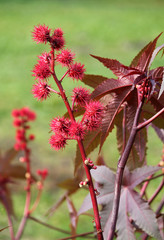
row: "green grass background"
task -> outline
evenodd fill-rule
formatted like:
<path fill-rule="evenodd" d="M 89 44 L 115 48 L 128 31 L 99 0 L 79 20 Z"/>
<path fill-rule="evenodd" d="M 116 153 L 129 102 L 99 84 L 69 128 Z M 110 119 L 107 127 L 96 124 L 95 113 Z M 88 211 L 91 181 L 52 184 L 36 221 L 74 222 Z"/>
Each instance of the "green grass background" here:
<path fill-rule="evenodd" d="M 48 48 L 44 45 L 35 44 L 31 38 L 31 33 L 34 25 L 40 24 L 44 24 L 48 25 L 52 28 L 62 28 L 64 32 L 68 48 L 72 49 L 76 54 L 76 60 L 85 64 L 86 69 L 88 74 L 98 74 L 110 77 L 114 76 L 109 70 L 105 68 L 88 54 L 92 54 L 117 59 L 127 66 L 141 48 L 163 31 L 164 23 L 164 0 L 114 0 L 116 1 L 108 0 L 45 0 L 0 0 L 0 126 L 0 148 L 4 151 L 14 144 L 14 131 L 12 124 L 11 112 L 13 108 L 20 108 L 24 106 L 28 106 L 37 112 L 37 118 L 36 122 L 32 124 L 32 131 L 36 136 L 36 140 L 31 146 L 33 151 L 32 156 L 34 169 L 46 167 L 50 170 L 50 176 L 47 182 L 46 189 L 42 197 L 39 207 L 34 215 L 41 218 L 50 223 L 65 229 L 69 229 L 68 217 L 65 213 L 66 209 L 66 205 L 62 206 L 61 210 L 48 220 L 43 215 L 48 208 L 57 200 L 63 191 L 58 189 L 56 185 L 59 181 L 64 179 L 73 175 L 73 161 L 75 153 L 75 143 L 69 144 L 65 151 L 55 152 L 51 149 L 48 143 L 49 135 L 49 122 L 55 116 L 65 114 L 65 109 L 60 98 L 55 96 L 42 103 L 36 101 L 31 94 L 31 89 L 34 82 L 31 72 L 38 56 Z M 22 239 L 27 240 L 55 239 L 65 237 L 62 234 L 39 226 L 35 223 L 29 221 L 24 235 Z M 158 162 L 162 152 L 162 145 L 152 130 L 150 128 L 149 133 L 148 155 L 147 157 L 150 164 L 154 165 Z M 116 146 L 116 141 L 113 133 L 109 138 L 104 147 L 103 152 L 105 158 L 111 165 L 115 166 L 118 158 L 118 154 Z M 24 201 L 24 194 L 14 194 L 14 202 L 17 214 L 19 219 L 22 213 Z M 78 233 L 92 230 L 92 225 L 83 216 L 79 225 Z M 70 97 L 72 88 L 80 84 L 67 79 L 64 84 L 68 98 Z M 0 204 L 0 228 L 6 226 L 7 222 L 4 211 Z M 78 209 L 86 192 L 81 191 L 74 198 Z M 8 229 L 0 233 L 0 239 L 9 239 Z M 158 56 L 154 64 L 154 66 L 163 65 L 163 60 Z M 156 181 L 150 190 L 150 195 L 158 184 L 160 182 Z M 158 43 L 163 44 L 163 34 Z M 158 204 L 160 198 L 155 202 L 154 207 Z M 92 157 L 96 158 L 96 153 L 92 153 Z M 15 187 L 14 193 L 19 191 Z M 59 74 L 62 75 L 59 68 Z M 17 227 L 17 220 L 15 228 Z"/>

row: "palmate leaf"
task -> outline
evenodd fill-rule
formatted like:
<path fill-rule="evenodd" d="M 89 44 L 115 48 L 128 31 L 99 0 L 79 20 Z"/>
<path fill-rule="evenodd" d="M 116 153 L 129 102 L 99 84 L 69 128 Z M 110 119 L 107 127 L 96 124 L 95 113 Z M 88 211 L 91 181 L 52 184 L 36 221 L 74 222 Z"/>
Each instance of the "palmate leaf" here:
<path fill-rule="evenodd" d="M 135 168 L 140 166 L 139 163 L 139 157 L 135 148 L 134 145 L 133 145 L 130 153 L 128 158 L 127 165 L 128 166 L 130 170 L 135 169 Z M 120 155 L 122 154 L 123 150 L 124 142 L 123 144 L 123 139 L 122 124 L 121 125 L 117 123 L 116 126 L 116 131 L 117 143 L 118 149 L 120 153 Z M 129 133 L 126 130 L 126 135 L 128 138 L 129 134 L 128 136 Z"/>
<path fill-rule="evenodd" d="M 146 201 L 141 198 L 139 194 L 134 189 L 135 187 L 148 177 L 156 172 L 162 168 L 155 166 L 145 166 L 132 171 L 131 172 L 126 168 L 124 174 L 122 187 L 120 201 L 120 206 L 116 228 L 118 239 L 135 239 L 134 234 L 134 229 L 130 220 L 130 219 L 144 231 L 157 239 L 161 240 L 161 238 L 156 220 L 155 215 L 151 209 Z M 115 174 L 111 170 L 105 166 L 97 166 L 97 171 L 91 171 L 92 176 L 97 184 L 97 188 L 100 193 L 97 198 L 98 203 L 102 205 L 101 217 L 101 221 L 104 233 L 104 239 L 106 240 L 107 238 L 110 227 L 111 215 L 113 201 L 114 191 Z M 81 214 L 88 210 L 92 207 L 91 202 L 89 194 L 84 201 L 78 213 Z"/>
<path fill-rule="evenodd" d="M 157 223 L 157 221 L 154 213 L 150 208 L 147 202 L 140 198 L 139 194 L 137 192 L 133 191 L 129 191 L 128 196 L 128 207 L 129 213 L 131 217 L 142 230 L 143 230 L 149 235 L 155 238 L 155 239 L 159 239 L 162 240 Z M 128 189 L 127 190 L 128 192 Z"/>
<path fill-rule="evenodd" d="M 123 189 L 120 200 L 121 203 L 119 209 L 119 217 L 117 223 L 117 227 L 118 231 L 117 233 L 118 235 L 117 240 L 120 240 L 125 239 L 125 235 L 126 236 L 126 240 L 134 240 L 136 239 L 134 233 L 133 227 L 130 221 L 129 217 L 127 213 L 128 213 L 128 199 L 129 195 L 128 191 L 124 190 Z M 107 235 L 109 231 L 107 228 L 105 232 L 104 233 L 104 235 L 107 231 Z M 121 223 L 125 222 L 124 223 L 124 224 Z"/>
<path fill-rule="evenodd" d="M 14 159 L 18 153 L 18 151 L 17 151 L 13 148 L 12 148 L 8 150 L 2 155 L 1 153 L 0 160 L 0 171 L 1 173 L 5 171 L 5 169 L 9 168 L 8 167 Z"/>
<path fill-rule="evenodd" d="M 160 111 L 163 107 L 164 109 L 164 94 L 159 98 L 161 99 L 157 99 L 157 96 L 153 96 L 150 98 L 150 102 L 154 108 L 156 112 Z M 164 113 L 159 116 L 164 119 Z"/>
<path fill-rule="evenodd" d="M 143 110 L 142 112 L 143 118 L 147 120 L 155 115 L 156 112 L 153 106 L 149 101 L 148 103 L 143 106 Z M 153 124 L 159 128 L 163 128 L 163 119 L 161 115 L 153 121 Z"/>
<path fill-rule="evenodd" d="M 106 58 L 101 57 L 93 55 L 90 55 L 100 61 L 104 66 L 108 68 L 119 78 L 124 78 L 124 80 L 128 85 L 129 81 L 132 82 L 134 81 L 134 75 L 129 75 L 129 73 L 134 71 L 135 69 L 132 68 L 124 65 L 119 62 L 118 60 Z M 126 78 L 123 77 L 126 76 Z"/>
<path fill-rule="evenodd" d="M 142 129 L 138 132 L 136 137 L 130 153 L 128 158 L 127 165 L 130 170 L 132 170 L 138 167 L 140 167 L 145 163 L 146 159 L 146 150 L 147 132 L 145 128 L 143 129 Z M 124 130 L 124 134 L 123 131 L 122 122 L 123 114 L 121 111 L 117 117 L 116 116 L 115 122 L 116 128 L 117 146 L 120 153 L 120 155 L 121 155 L 124 149 L 126 143 L 129 137 L 130 132 L 129 132 L 128 128 L 130 127 L 126 127 Z M 125 134 L 126 136 L 126 142 L 124 143 L 123 135 Z M 131 124 L 129 121 L 129 124 L 133 125 L 133 121 Z M 126 121 L 126 125 L 128 125 L 127 123 Z"/>
<path fill-rule="evenodd" d="M 95 88 L 100 84 L 106 80 L 107 80 L 107 78 L 102 76 L 98 75 L 85 74 L 82 80 L 81 81 L 85 84 L 93 88 Z"/>
<path fill-rule="evenodd" d="M 102 97 L 107 94 L 111 93 L 112 92 L 117 92 L 119 90 L 120 92 L 126 90 L 126 88 L 128 88 L 133 85 L 132 84 L 131 82 L 127 82 L 129 83 L 119 80 L 121 79 L 116 79 L 110 78 L 112 79 L 108 79 L 100 84 L 101 85 L 98 85 L 92 93 L 91 96 L 92 99 L 98 99 Z"/>
<path fill-rule="evenodd" d="M 126 87 L 126 88 L 123 92 L 116 94 L 112 101 L 111 100 L 107 106 L 106 105 L 106 110 L 103 117 L 102 122 L 102 134 L 101 136 L 100 151 L 106 139 L 109 134 L 109 132 L 111 132 L 113 128 L 114 122 L 116 115 L 121 107 L 122 103 L 125 101 L 131 90 L 131 87 Z"/>
<path fill-rule="evenodd" d="M 135 163 L 133 167 L 133 168 L 129 166 L 131 170 L 132 169 L 135 167 L 140 167 L 144 164 L 146 155 L 146 151 L 147 135 L 147 131 L 144 127 L 144 129 L 140 130 L 137 134 L 134 141 L 133 150 L 135 147 L 138 157 L 137 159 L 134 159 Z M 127 101 L 126 118 L 127 136 L 128 138 L 133 126 L 134 120 L 138 105 L 137 92 L 135 88 L 130 94 L 128 97 Z M 142 116 L 140 116 L 140 121 L 143 122 L 144 120 Z"/>
<path fill-rule="evenodd" d="M 162 129 L 161 129 L 157 127 L 152 123 L 151 122 L 151 126 L 155 131 L 160 140 L 164 143 L 164 128 Z"/>
<path fill-rule="evenodd" d="M 145 46 L 133 60 L 131 64 L 131 66 L 142 71 L 147 71 L 149 69 L 150 65 L 154 59 L 154 56 L 155 58 L 156 54 L 153 55 L 156 45 L 158 39 L 161 35 L 163 33 L 160 33 L 154 40 Z"/>
<path fill-rule="evenodd" d="M 13 216 L 15 215 L 14 213 L 13 202 L 11 197 L 11 193 L 5 183 L 5 185 L 0 184 L 0 202 L 1 202 L 8 213 L 8 214 Z"/>

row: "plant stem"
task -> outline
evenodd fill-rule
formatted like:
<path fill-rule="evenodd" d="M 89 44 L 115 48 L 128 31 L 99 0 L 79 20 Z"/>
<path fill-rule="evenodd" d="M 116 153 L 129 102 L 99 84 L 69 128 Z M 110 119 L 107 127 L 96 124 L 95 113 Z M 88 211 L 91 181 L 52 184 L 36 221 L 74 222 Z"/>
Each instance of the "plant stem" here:
<path fill-rule="evenodd" d="M 160 174 L 150 178 L 149 180 L 149 178 L 145 180 L 141 181 L 143 182 L 141 183 L 153 180 L 160 177 L 164 176 L 164 173 L 162 173 Z"/>
<path fill-rule="evenodd" d="M 148 178 L 143 185 L 140 191 L 140 194 L 141 198 L 144 196 L 145 192 L 150 180 L 153 176 L 153 173 L 152 175 L 148 177 Z"/>
<path fill-rule="evenodd" d="M 62 233 L 69 234 L 71 233 L 69 232 L 64 230 L 53 226 L 44 222 L 29 215 L 28 218 L 29 219 L 30 219 L 46 227 L 57 231 Z"/>
<path fill-rule="evenodd" d="M 91 175 L 89 166 L 87 166 L 84 162 L 86 159 L 86 153 L 83 144 L 82 140 L 77 140 L 78 144 L 81 154 L 86 174 L 88 180 L 88 184 L 91 198 L 92 202 L 93 209 L 94 213 L 95 221 L 97 232 L 97 236 L 98 240 L 103 240 L 103 237 L 101 227 L 100 218 L 99 214 L 97 201 L 95 192 Z M 73 121 L 71 122 L 75 122 L 75 119 L 72 110 L 65 94 L 65 92 L 62 86 L 61 81 L 59 81 L 55 73 L 54 68 L 54 51 L 52 47 L 51 50 L 51 58 L 53 63 L 51 63 L 51 70 L 53 78 L 57 85 L 60 92 L 62 98 L 69 114 L 70 118 Z"/>
<path fill-rule="evenodd" d="M 152 117 L 146 121 L 142 123 L 137 126 L 137 130 L 139 130 L 145 127 L 149 124 L 164 112 L 164 108 L 163 108 Z"/>
<path fill-rule="evenodd" d="M 149 198 L 148 204 L 150 205 L 152 202 L 163 188 L 164 184 L 164 177 L 156 190 L 150 199 Z"/>
<path fill-rule="evenodd" d="M 19 240 L 20 239 L 22 235 L 28 218 L 30 205 L 31 197 L 31 172 L 30 163 L 29 152 L 27 148 L 25 150 L 26 166 L 26 170 L 27 172 L 25 173 L 30 175 L 26 177 L 27 186 L 26 187 L 26 200 L 25 204 L 24 213 L 23 217 L 21 221 L 16 235 L 15 240 Z"/>
<path fill-rule="evenodd" d="M 95 233 L 93 232 L 88 232 L 86 233 L 78 234 L 73 236 L 72 234 L 72 236 L 60 239 L 57 240 L 65 240 L 74 239 L 80 237 L 87 237 L 85 236 Z M 92 237 L 89 237 L 90 240 Z M 94 238 L 95 240 L 95 237 Z"/>
<path fill-rule="evenodd" d="M 119 207 L 120 198 L 121 188 L 123 176 L 124 169 L 130 153 L 132 147 L 137 133 L 137 126 L 141 110 L 144 102 L 144 97 L 143 99 L 140 103 L 137 109 L 134 120 L 132 128 L 127 144 L 123 153 L 118 162 L 116 177 L 115 184 L 114 198 L 113 205 L 111 220 L 111 226 L 108 237 L 108 240 L 113 240 L 115 231 L 117 219 Z"/>

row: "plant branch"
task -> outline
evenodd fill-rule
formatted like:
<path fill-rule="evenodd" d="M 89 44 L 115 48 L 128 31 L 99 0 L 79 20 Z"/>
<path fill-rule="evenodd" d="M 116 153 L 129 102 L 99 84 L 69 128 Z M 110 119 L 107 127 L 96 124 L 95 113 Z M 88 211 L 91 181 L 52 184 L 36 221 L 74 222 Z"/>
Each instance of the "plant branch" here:
<path fill-rule="evenodd" d="M 148 204 L 150 205 L 155 198 L 156 198 L 159 193 L 163 188 L 164 184 L 164 177 L 156 190 L 150 199 L 149 198 Z"/>
<path fill-rule="evenodd" d="M 27 148 L 23 151 L 25 151 L 26 165 L 26 180 L 27 184 L 26 189 L 26 200 L 24 209 L 24 213 L 21 221 L 16 235 L 15 240 L 19 240 L 20 239 L 22 235 L 28 218 L 30 205 L 31 199 L 31 174 L 30 159 L 29 154 L 30 154 L 28 149 Z"/>
<path fill-rule="evenodd" d="M 123 153 L 118 162 L 117 172 L 116 175 L 115 186 L 114 197 L 112 213 L 111 220 L 111 225 L 108 237 L 108 240 L 112 240 L 114 237 L 118 213 L 120 198 L 121 188 L 123 176 L 124 169 L 126 164 L 132 147 L 137 133 L 137 126 L 141 110 L 144 102 L 144 98 L 143 98 L 138 107 L 136 112 L 132 128 L 127 144 Z"/>
<path fill-rule="evenodd" d="M 140 130 L 145 127 L 153 121 L 164 112 L 164 108 L 163 108 L 152 117 L 146 121 L 142 123 L 137 126 L 137 130 Z"/>
<path fill-rule="evenodd" d="M 70 234 L 70 232 L 68 231 L 66 231 L 62 229 L 55 227 L 40 220 L 36 218 L 29 215 L 28 218 L 29 219 L 30 219 L 46 227 L 57 231 L 65 234 Z"/>
<path fill-rule="evenodd" d="M 142 181 L 142 183 L 147 182 L 148 180 L 148 182 L 157 178 L 164 176 L 164 173 L 162 173 L 160 174 L 150 178 L 149 180 L 149 178 L 145 180 Z"/>
<path fill-rule="evenodd" d="M 99 214 L 97 201 L 95 192 L 91 175 L 89 166 L 88 166 L 84 163 L 86 159 L 86 153 L 83 144 L 82 140 L 77 140 L 80 151 L 82 158 L 84 167 L 88 181 L 88 183 L 90 194 L 91 197 L 94 214 L 98 240 L 103 240 L 103 237 L 101 227 L 100 218 Z M 72 110 L 65 94 L 65 92 L 62 86 L 61 81 L 59 81 L 55 73 L 54 67 L 54 63 L 51 64 L 51 70 L 53 78 L 57 85 L 60 92 L 62 98 L 69 114 L 70 118 L 74 123 L 75 121 L 75 119 Z M 53 59 L 52 63 L 53 62 L 54 62 L 54 52 L 52 47 L 51 52 L 51 59 Z"/>
<path fill-rule="evenodd" d="M 148 179 L 143 181 L 144 183 L 140 191 L 140 193 L 141 199 L 144 195 L 150 180 L 152 179 L 153 175 L 152 173 L 152 175 L 148 177 Z"/>
<path fill-rule="evenodd" d="M 64 238 L 58 239 L 59 240 L 65 240 L 74 239 L 80 237 L 85 237 L 86 239 L 86 236 L 94 233 L 95 232 L 89 232 L 85 233 L 74 235 Z M 89 237 L 89 239 L 93 239 L 91 238 L 95 239 L 95 237 Z"/>

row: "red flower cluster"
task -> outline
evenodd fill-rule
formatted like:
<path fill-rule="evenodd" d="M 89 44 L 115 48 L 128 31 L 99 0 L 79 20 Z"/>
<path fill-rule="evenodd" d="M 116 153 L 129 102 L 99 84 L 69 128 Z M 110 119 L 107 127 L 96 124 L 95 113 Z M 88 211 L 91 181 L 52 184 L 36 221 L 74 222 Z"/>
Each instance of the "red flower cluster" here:
<path fill-rule="evenodd" d="M 48 79 L 52 76 L 59 86 L 66 75 L 74 80 L 82 80 L 83 76 L 84 76 L 85 68 L 83 64 L 74 61 L 74 54 L 68 49 L 63 49 L 65 44 L 65 40 L 63 36 L 63 32 L 59 27 L 53 31 L 44 25 L 39 25 L 34 28 L 33 35 L 33 39 L 38 43 L 49 43 L 51 49 L 49 53 L 45 52 L 40 56 L 38 62 L 35 66 L 33 70 L 33 75 L 38 81 L 33 86 L 32 92 L 35 98 L 39 100 L 46 100 L 50 95 L 51 91 L 58 93 L 52 89 L 48 83 Z M 90 94 L 88 89 L 81 87 L 77 87 L 73 89 L 72 100 L 72 113 L 74 110 L 74 105 L 78 106 L 85 108 L 85 112 L 83 117 L 81 121 L 77 121 L 62 117 L 57 117 L 52 120 L 50 124 L 50 128 L 54 134 L 50 138 L 49 142 L 54 149 L 57 150 L 64 148 L 67 143 L 67 140 L 73 139 L 80 140 L 84 139 L 85 132 L 89 130 L 95 130 L 100 126 L 103 113 L 103 107 L 100 102 L 96 101 L 90 101 Z M 58 81 L 54 67 L 56 63 L 61 64 L 62 67 L 68 68 L 62 78 Z M 63 98 L 64 92 L 61 86 L 60 93 Z M 59 52 L 56 55 L 56 51 L 61 51 Z M 19 125 L 19 121 L 17 124 Z"/>
<path fill-rule="evenodd" d="M 70 78 L 78 80 L 83 78 L 85 70 L 84 66 L 80 63 L 73 63 L 75 53 L 74 55 L 70 50 L 66 49 L 63 49 L 63 48 L 65 44 L 65 40 L 63 36 L 63 31 L 59 28 L 55 29 L 52 33 L 52 30 L 47 26 L 43 25 L 39 25 L 34 27 L 34 31 L 32 33 L 34 41 L 38 43 L 49 43 L 52 51 L 52 49 L 53 49 L 57 51 L 62 51 L 56 55 L 55 59 L 51 59 L 51 57 L 49 53 L 43 53 L 39 58 L 38 64 L 36 64 L 33 70 L 33 76 L 37 79 L 42 80 L 46 79 L 47 80 L 52 74 L 50 70 L 50 65 L 51 61 L 55 61 L 59 63 L 63 66 L 68 67 L 68 75 Z"/>
<path fill-rule="evenodd" d="M 75 54 L 71 53 L 71 51 L 67 49 L 64 49 L 60 52 L 62 53 L 57 54 L 56 58 L 57 59 L 55 60 L 63 66 L 69 67 L 70 65 L 71 64 L 72 64 L 74 57 Z"/>
<path fill-rule="evenodd" d="M 49 142 L 52 148 L 54 148 L 57 152 L 59 149 L 63 149 L 65 146 L 67 142 L 66 143 L 67 138 L 60 134 L 56 133 L 56 134 L 51 136 Z"/>
<path fill-rule="evenodd" d="M 33 75 L 35 78 L 36 79 L 43 80 L 48 78 L 52 75 L 51 74 L 50 68 L 48 64 L 46 64 L 44 60 L 40 60 L 39 59 L 38 64 L 35 65 L 33 71 Z"/>
<path fill-rule="evenodd" d="M 41 101 L 48 99 L 46 98 L 50 96 L 50 85 L 46 84 L 48 83 L 40 80 L 37 82 L 35 82 L 37 83 L 33 85 L 32 94 L 33 92 L 34 97 Z"/>
<path fill-rule="evenodd" d="M 68 136 L 69 132 L 70 124 L 71 126 L 71 121 L 69 119 L 62 117 L 63 118 L 59 117 L 57 117 L 53 119 L 50 124 L 51 130 L 56 133 L 63 134 L 66 136 Z"/>
<path fill-rule="evenodd" d="M 43 170 L 38 169 L 37 172 L 38 175 L 41 176 L 42 180 L 45 180 L 48 175 L 48 170 L 47 169 L 43 169 Z"/>
<path fill-rule="evenodd" d="M 39 23 L 39 25 L 34 27 L 34 31 L 32 32 L 33 38 L 33 40 L 37 42 L 38 43 L 44 43 L 46 44 L 49 40 L 50 42 L 50 34 L 51 28 L 50 30 L 47 26 L 43 25 L 40 25 Z"/>
<path fill-rule="evenodd" d="M 85 106 L 87 102 L 88 104 L 90 97 L 90 95 L 89 90 L 80 86 L 81 87 L 77 87 L 73 89 L 72 102 L 74 102 L 76 105 Z"/>
<path fill-rule="evenodd" d="M 80 122 L 72 122 L 69 133 L 71 134 L 69 135 L 77 140 L 81 140 L 83 139 L 85 134 L 85 130 L 84 125 Z"/>
<path fill-rule="evenodd" d="M 83 65 L 80 63 L 75 63 L 71 65 L 70 66 L 68 74 L 70 78 L 71 77 L 73 79 L 79 80 L 80 79 L 81 81 L 84 76 L 84 74 L 85 70 L 84 65 Z"/>
<path fill-rule="evenodd" d="M 63 36 L 63 31 L 59 28 L 57 29 L 55 29 L 53 34 L 50 40 L 51 46 L 56 50 L 60 50 L 64 47 L 65 43 L 65 40 Z"/>
<path fill-rule="evenodd" d="M 100 127 L 102 118 L 103 116 L 103 110 L 104 108 L 102 104 L 98 101 L 89 101 L 91 102 L 87 103 L 85 107 L 86 109 L 84 116 L 84 122 L 87 128 L 87 130 L 91 130 L 91 131 L 96 129 Z"/>
<path fill-rule="evenodd" d="M 28 124 L 29 121 L 34 121 L 36 117 L 36 114 L 27 107 L 25 107 L 21 109 L 15 109 L 12 111 L 12 115 L 14 118 L 13 124 L 16 129 L 16 142 L 14 146 L 15 149 L 19 151 L 19 150 L 23 150 L 27 149 L 27 142 L 34 139 L 34 135 L 32 134 L 27 137 L 26 134 L 27 129 L 31 128 L 30 127 Z"/>

